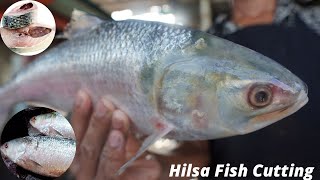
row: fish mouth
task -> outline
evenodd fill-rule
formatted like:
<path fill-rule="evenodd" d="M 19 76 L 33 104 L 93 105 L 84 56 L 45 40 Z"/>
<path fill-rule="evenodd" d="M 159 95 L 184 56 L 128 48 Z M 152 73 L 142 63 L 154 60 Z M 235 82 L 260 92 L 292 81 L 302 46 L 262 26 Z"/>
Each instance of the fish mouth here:
<path fill-rule="evenodd" d="M 6 147 L 5 149 L 5 144 L 4 144 L 0 146 L 0 153 L 3 158 L 8 158 L 8 157 L 5 151 Z"/>
<path fill-rule="evenodd" d="M 290 110 L 295 111 L 291 113 L 291 114 L 295 112 L 304 106 L 309 100 L 307 94 L 308 93 L 302 92 L 301 92 L 298 97 L 296 101 L 294 102 L 296 103 L 294 103 L 289 106 L 282 109 L 277 112 L 282 113 L 286 111 L 292 111 Z"/>
<path fill-rule="evenodd" d="M 309 100 L 306 91 L 302 90 L 299 94 L 296 100 L 290 105 L 281 109 L 262 115 L 256 117 L 251 119 L 249 122 L 249 124 L 246 131 L 248 132 L 248 128 L 250 132 L 263 128 L 280 120 L 294 113 L 304 106 L 308 101 Z"/>
<path fill-rule="evenodd" d="M 297 100 L 293 103 L 290 105 L 279 110 L 276 111 L 280 113 L 281 113 L 289 109 L 297 109 L 296 111 L 300 109 L 302 107 L 307 103 L 309 99 L 308 98 L 307 93 L 301 92 L 298 96 Z"/>

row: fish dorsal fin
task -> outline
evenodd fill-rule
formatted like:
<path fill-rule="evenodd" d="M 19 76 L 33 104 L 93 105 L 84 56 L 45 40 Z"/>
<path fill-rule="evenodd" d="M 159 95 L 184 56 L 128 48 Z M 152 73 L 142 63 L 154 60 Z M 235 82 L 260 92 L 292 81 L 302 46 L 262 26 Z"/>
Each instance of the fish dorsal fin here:
<path fill-rule="evenodd" d="M 72 13 L 70 22 L 67 25 L 62 35 L 63 36 L 58 36 L 64 38 L 71 39 L 73 38 L 89 31 L 103 22 L 104 20 L 99 18 L 95 16 L 79 10 L 78 9 L 74 9 Z"/>
<path fill-rule="evenodd" d="M 174 129 L 172 125 L 166 125 L 166 126 L 162 128 L 162 129 L 155 132 L 146 138 L 143 142 L 140 148 L 134 157 L 133 157 L 120 168 L 117 173 L 119 175 L 123 173 L 134 161 L 138 158 L 154 143 L 165 136 L 171 131 Z"/>

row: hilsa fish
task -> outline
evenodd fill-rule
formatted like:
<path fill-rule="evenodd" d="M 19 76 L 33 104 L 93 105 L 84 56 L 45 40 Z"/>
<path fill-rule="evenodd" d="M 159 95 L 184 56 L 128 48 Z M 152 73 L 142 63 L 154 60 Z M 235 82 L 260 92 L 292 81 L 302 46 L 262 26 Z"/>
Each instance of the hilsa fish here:
<path fill-rule="evenodd" d="M 117 22 L 100 20 L 79 11 L 75 11 L 69 33 L 69 39 L 40 56 L 37 60 L 15 76 L 12 80 L 0 89 L 1 127 L 5 124 L 10 107 L 14 104 L 21 101 L 38 101 L 66 111 L 71 111 L 77 91 L 81 88 L 89 93 L 94 103 L 103 97 L 109 98 L 113 103 L 127 114 L 140 132 L 149 135 L 144 141 L 136 156 L 121 168 L 119 172 L 123 171 L 127 166 L 144 152 L 149 146 L 162 137 L 167 137 L 179 140 L 203 140 L 220 138 L 248 133 L 260 129 L 294 113 L 308 102 L 307 87 L 304 82 L 284 67 L 267 57 L 239 45 L 203 32 L 182 27 L 154 22 L 130 20 Z"/>
<path fill-rule="evenodd" d="M 72 162 L 76 152 L 76 145 L 74 140 L 53 137 L 45 136 L 36 136 L 34 137 L 28 136 L 26 137 L 18 138 L 5 143 L 0 148 L 2 156 L 9 159 L 16 164 L 25 169 L 35 173 L 41 175 L 49 177 L 58 177 L 65 173 L 70 166 Z"/>
<path fill-rule="evenodd" d="M 72 127 L 65 117 L 60 114 L 61 113 L 55 112 L 50 112 L 52 113 L 43 114 L 35 116 L 30 119 L 29 124 L 28 132 L 30 136 L 42 135 L 54 137 L 66 138 L 75 140 L 75 136 Z"/>

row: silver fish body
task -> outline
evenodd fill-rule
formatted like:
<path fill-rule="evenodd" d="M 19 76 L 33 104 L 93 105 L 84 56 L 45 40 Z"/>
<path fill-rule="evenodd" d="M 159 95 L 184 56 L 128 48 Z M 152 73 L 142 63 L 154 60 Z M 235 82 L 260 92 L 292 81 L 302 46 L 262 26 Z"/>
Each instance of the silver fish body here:
<path fill-rule="evenodd" d="M 66 138 L 75 140 L 75 136 L 72 127 L 66 118 L 60 114 L 56 112 L 51 112 L 53 113 L 42 114 L 31 118 L 29 122 L 30 126 L 28 130 L 29 135 L 33 136 L 41 134 L 44 135 L 54 137 Z"/>
<path fill-rule="evenodd" d="M 301 108 L 308 101 L 306 86 L 302 81 L 288 70 L 272 60 L 253 51 L 230 42 L 202 32 L 181 27 L 152 22 L 134 21 L 111 22 L 101 23 L 87 32 L 77 36 L 59 45 L 41 56 L 16 76 L 13 80 L 0 90 L 0 101 L 3 105 L 0 110 L 0 114 L 4 117 L 1 121 L 3 127 L 6 113 L 12 104 L 22 101 L 39 101 L 66 111 L 71 111 L 77 91 L 82 88 L 89 93 L 94 102 L 103 97 L 107 97 L 118 107 L 127 113 L 139 130 L 147 135 L 162 131 L 153 140 L 168 134 L 172 138 L 183 140 L 212 139 L 247 133 L 257 130 L 289 115 Z M 262 108 L 257 108 L 248 104 L 248 95 L 252 88 L 262 84 L 275 91 L 272 104 Z"/>
<path fill-rule="evenodd" d="M 73 140 L 43 136 L 39 136 L 37 137 L 25 137 L 12 140 L 2 145 L 0 149 L 1 149 L 2 156 L 7 158 L 18 165 L 25 169 L 44 176 L 51 177 L 58 177 L 62 175 L 70 166 L 72 162 L 75 155 L 76 149 L 75 141 Z"/>

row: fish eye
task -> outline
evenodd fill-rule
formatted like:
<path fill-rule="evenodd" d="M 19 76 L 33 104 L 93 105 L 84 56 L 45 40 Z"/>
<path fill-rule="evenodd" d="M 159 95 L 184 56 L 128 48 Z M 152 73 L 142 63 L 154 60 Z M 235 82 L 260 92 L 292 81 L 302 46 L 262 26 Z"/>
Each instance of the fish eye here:
<path fill-rule="evenodd" d="M 33 124 L 36 120 L 35 116 L 34 118 L 33 116 L 30 120 L 30 122 L 33 122 Z"/>
<path fill-rule="evenodd" d="M 262 108 L 268 106 L 272 101 L 272 91 L 270 87 L 266 85 L 260 85 L 253 87 L 249 93 L 249 102 L 251 106 L 258 108 Z"/>
<path fill-rule="evenodd" d="M 8 144 L 6 142 L 5 144 L 5 148 L 8 148 Z"/>

